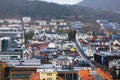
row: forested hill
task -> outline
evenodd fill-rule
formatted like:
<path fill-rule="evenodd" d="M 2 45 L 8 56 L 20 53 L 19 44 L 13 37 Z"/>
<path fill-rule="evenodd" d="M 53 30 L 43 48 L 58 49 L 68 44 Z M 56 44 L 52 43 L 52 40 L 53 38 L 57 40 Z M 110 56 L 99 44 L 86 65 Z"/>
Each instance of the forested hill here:
<path fill-rule="evenodd" d="M 45 17 L 43 18 L 48 17 L 58 17 L 56 18 L 67 16 L 65 15 L 70 16 L 74 15 L 73 14 L 75 15 L 73 11 L 65 6 L 63 6 L 53 3 L 49 3 L 41 1 L 39 1 L 35 0 L 37 1 L 28 0 L 30 1 L 26 0 L 0 0 L 0 16 L 6 17 L 17 16 L 24 16 L 39 17 Z"/>
<path fill-rule="evenodd" d="M 118 21 L 119 23 L 120 19 L 119 21 L 120 17 L 120 15 L 112 12 L 104 11 L 95 10 L 90 8 L 83 7 L 76 5 L 61 5 L 54 3 L 50 3 L 42 1 L 34 0 L 28 0 L 30 1 L 26 0 L 0 0 L 0 18 L 14 18 L 19 17 L 19 18 L 23 16 L 31 16 L 33 18 L 49 19 L 54 18 L 64 18 L 70 20 L 80 20 L 84 22 L 95 22 L 97 18 L 98 19 L 107 19 L 111 21 Z"/>
<path fill-rule="evenodd" d="M 79 5 L 91 8 L 100 9 L 106 10 L 110 10 L 116 12 L 120 12 L 120 0 L 84 0 L 77 5 Z"/>

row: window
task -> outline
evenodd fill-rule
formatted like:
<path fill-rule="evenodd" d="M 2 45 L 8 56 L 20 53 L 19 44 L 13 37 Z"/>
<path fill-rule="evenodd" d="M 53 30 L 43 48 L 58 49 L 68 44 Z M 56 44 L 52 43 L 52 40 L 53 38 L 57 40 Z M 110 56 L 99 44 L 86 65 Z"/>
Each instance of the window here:
<path fill-rule="evenodd" d="M 48 73 L 47 76 L 52 76 L 52 73 Z"/>
<path fill-rule="evenodd" d="M 52 78 L 47 78 L 47 80 L 52 80 Z"/>
<path fill-rule="evenodd" d="M 15 78 L 29 78 L 30 74 L 13 74 L 12 77 Z"/>

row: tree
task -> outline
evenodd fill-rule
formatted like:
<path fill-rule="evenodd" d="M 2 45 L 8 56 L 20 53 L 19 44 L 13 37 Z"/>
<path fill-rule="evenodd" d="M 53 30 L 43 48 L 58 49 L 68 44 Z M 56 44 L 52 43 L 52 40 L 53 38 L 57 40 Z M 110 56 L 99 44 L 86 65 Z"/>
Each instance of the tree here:
<path fill-rule="evenodd" d="M 60 77 L 59 76 L 57 80 L 64 80 Z"/>
<path fill-rule="evenodd" d="M 33 35 L 34 35 L 34 31 L 30 31 L 25 34 L 25 38 L 26 40 L 31 39 L 32 39 Z"/>
<path fill-rule="evenodd" d="M 28 80 L 40 80 L 40 76 L 39 72 L 37 73 L 33 73 L 30 75 L 30 79 Z"/>

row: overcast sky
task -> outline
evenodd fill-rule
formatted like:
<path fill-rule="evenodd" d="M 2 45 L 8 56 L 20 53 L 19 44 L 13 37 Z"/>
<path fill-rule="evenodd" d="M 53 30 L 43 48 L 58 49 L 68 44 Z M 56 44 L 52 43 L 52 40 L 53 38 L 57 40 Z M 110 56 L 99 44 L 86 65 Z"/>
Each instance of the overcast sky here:
<path fill-rule="evenodd" d="M 75 4 L 83 0 L 42 0 L 44 1 L 53 2 L 61 4 Z"/>

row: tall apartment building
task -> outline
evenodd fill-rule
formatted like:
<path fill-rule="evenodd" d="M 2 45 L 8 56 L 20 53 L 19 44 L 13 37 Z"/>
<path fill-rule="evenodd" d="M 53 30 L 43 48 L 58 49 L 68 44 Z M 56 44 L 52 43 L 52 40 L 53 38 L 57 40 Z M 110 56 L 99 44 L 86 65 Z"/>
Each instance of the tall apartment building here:
<path fill-rule="evenodd" d="M 10 48 L 11 44 L 11 38 L 9 37 L 3 37 L 1 38 L 0 39 L 0 53 L 2 51 L 3 52 Z"/>

